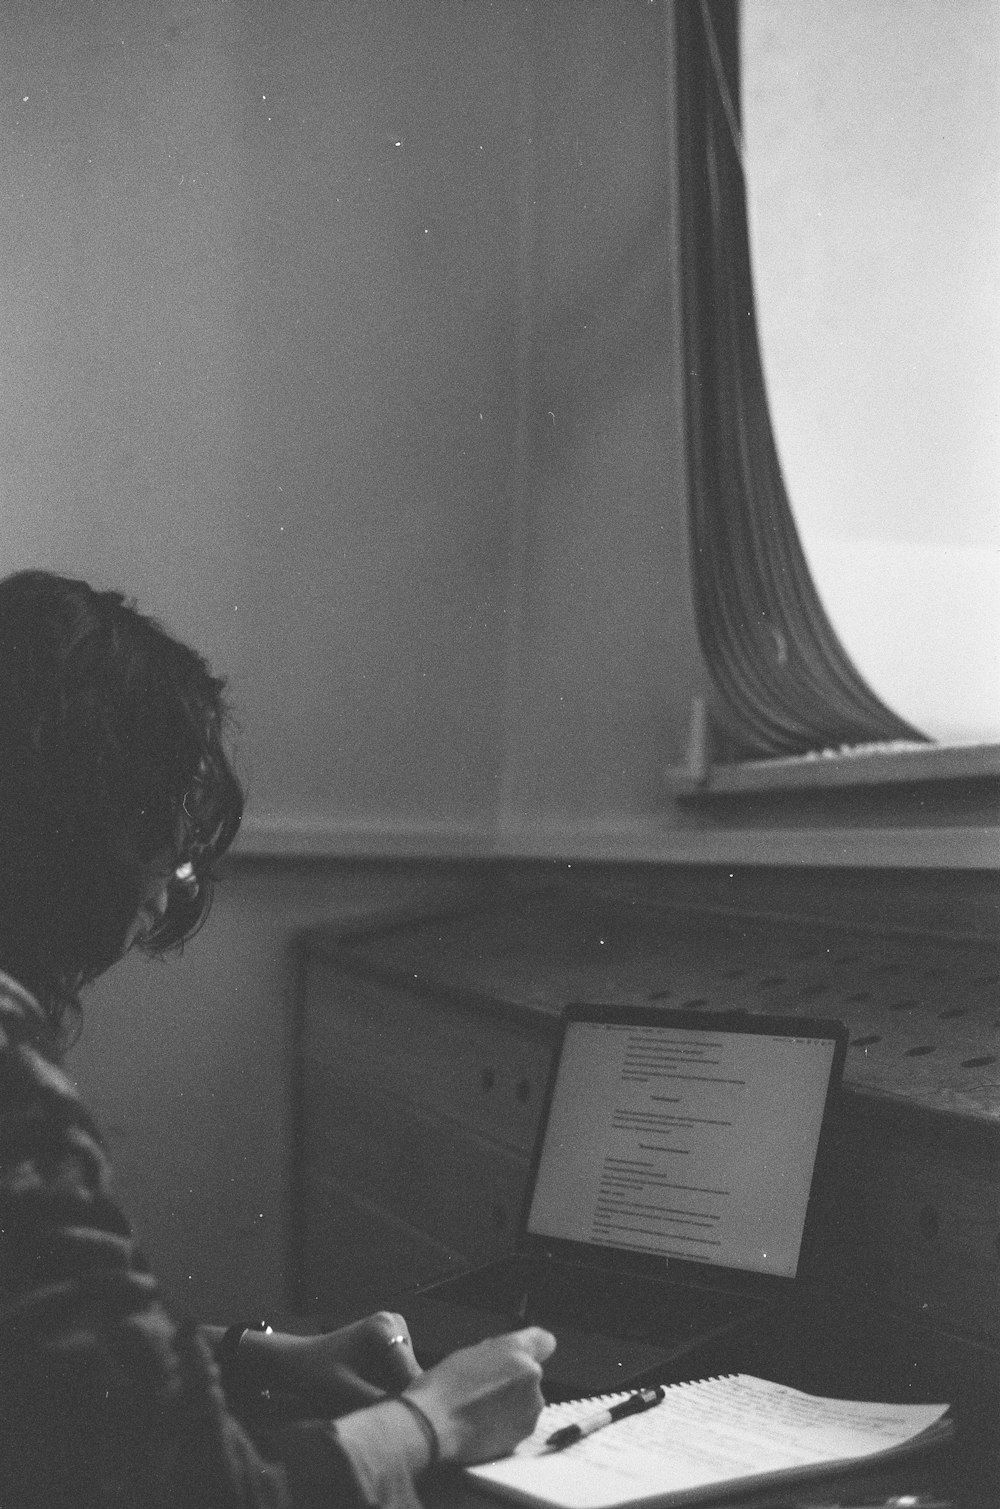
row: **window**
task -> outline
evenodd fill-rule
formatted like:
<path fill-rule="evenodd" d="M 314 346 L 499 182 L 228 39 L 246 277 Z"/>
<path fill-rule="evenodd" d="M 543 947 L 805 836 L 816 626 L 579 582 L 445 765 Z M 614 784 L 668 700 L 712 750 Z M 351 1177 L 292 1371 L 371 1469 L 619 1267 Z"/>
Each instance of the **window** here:
<path fill-rule="evenodd" d="M 826 609 L 853 662 L 890 705 L 942 743 L 1000 739 L 1000 300 L 996 291 L 1000 258 L 1000 10 L 992 0 L 743 0 L 740 12 L 743 149 L 755 301 L 770 414 L 799 537 Z"/>
<path fill-rule="evenodd" d="M 704 655 L 719 695 L 712 715 L 723 761 L 741 763 L 814 756 L 817 751 L 878 745 L 920 753 L 928 741 L 924 730 L 892 707 L 855 666 L 821 598 L 793 516 L 771 423 L 758 340 L 743 171 L 739 15 L 735 0 L 680 0 L 676 4 L 688 427 L 696 617 Z M 780 25 L 786 0 L 780 0 L 770 19 Z M 808 5 L 801 24 L 809 30 L 816 7 Z M 878 610 L 868 610 L 868 628 Z"/>

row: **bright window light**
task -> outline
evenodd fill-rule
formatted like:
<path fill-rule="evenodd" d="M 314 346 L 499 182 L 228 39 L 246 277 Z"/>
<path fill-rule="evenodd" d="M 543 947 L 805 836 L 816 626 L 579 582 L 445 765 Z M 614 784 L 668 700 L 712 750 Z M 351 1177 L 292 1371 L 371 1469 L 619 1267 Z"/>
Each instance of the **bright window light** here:
<path fill-rule="evenodd" d="M 742 0 L 743 131 L 751 247 L 763 364 L 779 455 L 802 543 L 827 613 L 844 647 L 874 691 L 903 717 L 942 743 L 1000 742 L 1000 6 L 989 0 Z"/>

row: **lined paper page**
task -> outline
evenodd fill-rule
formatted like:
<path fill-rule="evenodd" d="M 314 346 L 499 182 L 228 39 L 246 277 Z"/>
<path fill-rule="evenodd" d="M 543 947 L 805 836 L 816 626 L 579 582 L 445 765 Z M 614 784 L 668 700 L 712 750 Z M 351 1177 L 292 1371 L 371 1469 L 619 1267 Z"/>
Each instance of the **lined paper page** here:
<path fill-rule="evenodd" d="M 535 1433 L 508 1458 L 468 1470 L 482 1484 L 519 1498 L 577 1509 L 647 1502 L 679 1502 L 703 1489 L 773 1474 L 808 1473 L 820 1465 L 861 1459 L 901 1447 L 942 1420 L 947 1405 L 890 1405 L 823 1399 L 743 1374 L 670 1387 L 660 1405 L 601 1430 L 560 1452 L 547 1451 L 543 1441 L 555 1429 L 594 1411 L 595 1400 L 544 1409 Z"/>

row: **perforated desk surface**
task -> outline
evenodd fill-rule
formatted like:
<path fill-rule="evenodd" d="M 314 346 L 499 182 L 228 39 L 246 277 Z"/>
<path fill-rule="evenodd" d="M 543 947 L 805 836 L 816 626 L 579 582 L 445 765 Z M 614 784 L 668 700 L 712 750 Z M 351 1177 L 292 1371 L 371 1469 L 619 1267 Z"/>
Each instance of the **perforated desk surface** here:
<path fill-rule="evenodd" d="M 638 895 L 626 898 L 555 887 L 465 915 L 433 919 L 356 938 L 337 950 L 343 962 L 420 989 L 479 995 L 536 1013 L 556 1014 L 567 1000 L 582 999 L 691 1008 L 834 1016 L 848 1023 L 851 1038 L 844 1083 L 856 1092 L 1000 1127 L 1000 947 L 982 938 L 865 929 L 863 925 L 691 910 Z"/>

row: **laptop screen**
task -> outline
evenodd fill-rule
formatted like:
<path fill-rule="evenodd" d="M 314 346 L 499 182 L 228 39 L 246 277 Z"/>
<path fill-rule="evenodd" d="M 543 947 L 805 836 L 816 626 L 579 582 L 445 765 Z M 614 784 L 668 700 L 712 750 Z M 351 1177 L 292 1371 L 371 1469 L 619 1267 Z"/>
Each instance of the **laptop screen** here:
<path fill-rule="evenodd" d="M 833 1037 L 684 1025 L 665 1021 L 567 1020 L 527 1217 L 529 1236 L 559 1239 L 791 1278 L 797 1269 L 825 1105 L 837 1046 Z"/>

